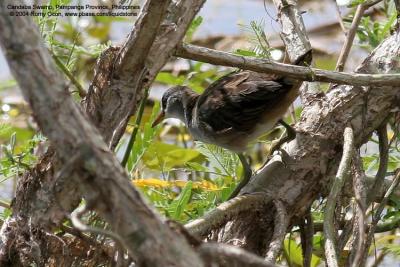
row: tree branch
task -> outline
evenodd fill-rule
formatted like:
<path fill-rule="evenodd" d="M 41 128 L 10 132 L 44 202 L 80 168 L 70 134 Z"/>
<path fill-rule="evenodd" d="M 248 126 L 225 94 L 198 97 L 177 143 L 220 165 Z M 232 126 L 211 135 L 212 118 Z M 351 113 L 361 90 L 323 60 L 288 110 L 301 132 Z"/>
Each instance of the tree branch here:
<path fill-rule="evenodd" d="M 297 0 L 273 0 L 274 3 L 278 11 L 278 19 L 280 22 L 282 27 L 280 35 L 284 43 L 290 59 L 290 62 L 296 62 L 298 58 L 299 58 L 306 53 L 311 50 L 311 45 L 308 38 L 301 14 L 301 12 L 298 8 Z"/>
<path fill-rule="evenodd" d="M 213 263 L 218 264 L 215 266 L 230 266 L 237 267 L 241 266 L 252 267 L 275 267 L 276 265 L 267 262 L 263 259 L 242 249 L 230 245 L 219 243 L 213 243 L 203 243 L 198 249 L 201 256 L 205 261 L 209 263 Z"/>
<path fill-rule="evenodd" d="M 344 138 L 343 151 L 342 158 L 340 162 L 336 177 L 333 183 L 332 188 L 328 197 L 325 210 L 324 222 L 325 248 L 325 253 L 328 267 L 338 267 L 338 258 L 336 250 L 336 236 L 334 226 L 334 213 L 336 204 L 336 200 L 343 186 L 349 171 L 354 148 L 354 140 L 353 129 L 350 127 L 346 127 L 344 133 Z"/>
<path fill-rule="evenodd" d="M 367 207 L 366 191 L 367 189 L 365 178 L 365 174 L 362 169 L 362 164 L 361 159 L 359 153 L 354 153 L 353 162 L 353 187 L 356 205 L 356 210 L 354 223 L 353 230 L 355 238 L 355 242 L 353 244 L 351 254 L 354 258 L 350 266 L 356 267 L 360 266 L 360 262 L 362 258 L 362 254 L 361 251 L 365 244 L 365 214 Z"/>
<path fill-rule="evenodd" d="M 303 257 L 303 266 L 306 267 L 310 267 L 311 263 L 313 248 L 313 247 L 314 225 L 312 216 L 311 209 L 309 209 L 306 214 L 300 225 L 301 240 Z"/>
<path fill-rule="evenodd" d="M 336 70 L 340 72 L 344 70 L 344 67 L 351 49 L 355 36 L 358 26 L 367 7 L 363 4 L 359 4 L 361 5 L 358 5 L 350 28 L 346 35 L 346 38 L 341 51 L 339 57 L 337 61 Z"/>
<path fill-rule="evenodd" d="M 98 131 L 87 120 L 65 90 L 65 82 L 56 68 L 47 50 L 42 43 L 38 30 L 30 17 L 9 17 L 5 4 L 0 7 L 0 40 L 11 70 L 20 87 L 25 99 L 30 105 L 35 115 L 36 120 L 42 131 L 52 142 L 62 162 L 66 162 L 73 155 L 79 151 L 85 151 L 81 166 L 77 166 L 79 175 L 73 176 L 71 182 L 77 184 L 79 189 L 84 195 L 88 204 L 93 206 L 102 217 L 111 224 L 115 232 L 121 237 L 130 254 L 134 255 L 137 265 L 164 266 L 174 263 L 183 266 L 203 266 L 202 261 L 182 236 L 178 236 L 169 229 L 146 203 L 139 192 L 131 185 L 126 174 L 115 157 L 108 149 Z M 154 253 L 154 248 L 159 253 Z"/>
<path fill-rule="evenodd" d="M 379 139 L 379 166 L 375 178 L 373 185 L 369 190 L 367 196 L 367 204 L 369 205 L 375 198 L 379 191 L 380 192 L 385 181 L 385 177 L 387 170 L 388 163 L 389 145 L 387 131 L 387 126 L 385 121 L 377 130 L 377 134 Z"/>
<path fill-rule="evenodd" d="M 286 52 L 291 60 L 291 62 L 294 62 L 312 48 L 306 30 L 302 17 L 302 13 L 299 8 L 297 0 L 273 0 L 278 12 L 278 19 L 282 28 L 280 35 L 286 49 Z M 303 83 L 302 87 L 300 89 L 300 94 L 303 104 L 304 105 L 309 102 L 313 101 L 314 97 L 322 93 L 321 89 L 318 84 Z M 313 67 L 313 61 L 309 62 L 309 67 Z"/>
<path fill-rule="evenodd" d="M 330 82 L 338 84 L 362 85 L 367 86 L 380 85 L 400 85 L 400 74 L 371 74 L 349 73 L 338 72 L 319 69 L 292 65 L 275 62 L 268 60 L 241 56 L 211 49 L 187 44 L 184 44 L 176 50 L 175 55 L 184 58 L 208 63 L 212 64 L 239 68 L 262 73 L 270 73 L 284 75 L 301 80 L 313 82 L 313 81 Z"/>
<path fill-rule="evenodd" d="M 72 224 L 76 229 L 82 232 L 89 232 L 91 233 L 103 235 L 107 237 L 111 238 L 115 241 L 121 246 L 123 246 L 124 242 L 122 238 L 118 235 L 110 231 L 109 231 L 99 228 L 92 227 L 85 224 L 81 221 L 80 217 L 82 216 L 88 211 L 86 205 L 81 205 L 81 206 L 77 208 L 74 212 L 72 212 L 70 216 Z"/>
<path fill-rule="evenodd" d="M 97 65 L 94 79 L 83 102 L 83 107 L 92 122 L 97 126 L 105 141 L 113 148 L 118 142 L 120 137 L 123 133 L 130 114 L 136 111 L 137 103 L 141 100 L 143 93 L 157 73 L 170 57 L 172 49 L 180 42 L 187 28 L 205 0 L 183 0 L 178 2 L 174 1 L 169 5 L 167 15 L 162 15 L 160 12 L 166 1 L 161 1 L 159 6 L 147 3 L 142 9 L 142 11 L 129 40 L 129 45 L 125 45 L 125 57 L 132 53 L 126 50 L 137 52 L 135 43 L 144 46 L 144 41 L 134 41 L 133 36 L 143 36 L 151 48 L 148 52 L 142 66 L 138 66 L 135 61 L 119 57 L 120 62 L 125 62 L 121 76 L 113 70 L 116 65 L 115 60 L 120 49 L 111 47 L 102 53 Z M 60 188 L 54 175 L 63 163 L 54 151 L 52 146 L 35 167 L 19 179 L 16 198 L 13 202 L 13 216 L 7 219 L 12 223 L 6 223 L 2 229 L 3 238 L 9 238 L 5 235 L 21 237 L 21 240 L 26 240 L 25 236 L 29 236 L 30 232 L 24 228 L 26 218 L 32 218 L 39 229 L 35 233 L 42 233 L 41 229 L 48 229 L 50 225 L 58 223 L 79 204 L 81 196 L 78 187 L 79 183 L 75 183 L 73 179 L 79 179 L 79 174 L 74 171 L 71 175 L 76 177 L 71 177 Z M 18 248 L 22 243 L 12 242 L 1 248 L 7 255 L 11 253 L 20 254 L 26 253 Z M 34 22 L 26 26 L 27 32 L 33 32 Z M 159 25 L 157 16 L 162 16 L 163 22 Z M 128 72 L 134 68 L 138 69 L 137 73 Z M 142 75 L 146 74 L 145 69 L 149 72 L 145 78 L 141 79 Z M 158 31 L 148 30 L 156 28 L 158 23 Z M 148 15 L 148 19 L 141 18 Z M 157 36 L 155 39 L 149 35 Z M 18 215 L 23 213 L 26 217 Z M 158 1 L 152 0 L 153 4 Z M 144 33 L 137 33 L 144 30 Z M 133 77 L 137 77 L 136 82 Z M 7 256 L 5 260 L 10 260 Z"/>
<path fill-rule="evenodd" d="M 210 230 L 215 229 L 219 227 L 231 219 L 235 215 L 241 212 L 251 209 L 255 209 L 258 207 L 262 207 L 269 199 L 265 194 L 261 193 L 254 193 L 256 194 L 238 196 L 228 201 L 221 204 L 215 209 L 211 211 L 206 214 L 201 218 L 195 220 L 185 225 L 186 229 L 192 234 L 199 236 L 203 236 L 207 234 Z"/>
<path fill-rule="evenodd" d="M 274 264 L 281 251 L 283 243 L 286 233 L 286 231 L 289 225 L 289 219 L 287 213 L 286 208 L 282 202 L 278 200 L 274 200 L 273 202 L 277 211 L 276 210 L 276 214 L 274 224 L 274 232 L 266 254 L 265 260 L 270 263 Z"/>

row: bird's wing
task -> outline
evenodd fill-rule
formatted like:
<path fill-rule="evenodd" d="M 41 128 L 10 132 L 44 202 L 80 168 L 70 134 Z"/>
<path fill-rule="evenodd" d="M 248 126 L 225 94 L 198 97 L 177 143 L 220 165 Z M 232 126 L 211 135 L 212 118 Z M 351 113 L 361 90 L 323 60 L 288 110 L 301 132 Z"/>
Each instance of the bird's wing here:
<path fill-rule="evenodd" d="M 260 80 L 259 76 L 253 77 L 251 72 L 241 72 L 237 73 L 233 73 L 223 77 L 210 85 L 200 97 L 197 103 L 198 120 L 202 123 L 207 124 L 207 127 L 211 127 L 214 132 L 224 132 L 232 129 L 245 132 L 250 130 L 261 120 L 268 109 L 272 109 L 281 101 L 292 86 L 275 80 L 267 80 L 266 76 Z"/>

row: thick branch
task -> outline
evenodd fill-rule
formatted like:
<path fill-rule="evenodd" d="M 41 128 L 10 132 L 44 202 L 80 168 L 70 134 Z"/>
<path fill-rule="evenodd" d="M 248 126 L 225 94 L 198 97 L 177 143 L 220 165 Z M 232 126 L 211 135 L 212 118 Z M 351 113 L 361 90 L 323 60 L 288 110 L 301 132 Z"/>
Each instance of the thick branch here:
<path fill-rule="evenodd" d="M 253 254 L 249 253 L 242 249 L 229 245 L 224 244 L 208 243 L 203 243 L 198 249 L 200 254 L 205 261 L 209 263 L 215 263 L 219 266 L 232 266 L 261 267 L 275 267 L 275 265 L 267 262 L 263 259 Z"/>
<path fill-rule="evenodd" d="M 115 63 L 119 49 L 111 47 L 102 54 L 97 65 L 95 77 L 86 97 L 83 102 L 84 109 L 91 120 L 98 128 L 104 139 L 111 147 L 115 147 L 125 129 L 129 116 L 136 110 L 137 104 L 141 99 L 145 90 L 159 70 L 167 61 L 170 57 L 172 49 L 180 42 L 191 21 L 205 0 L 184 0 L 178 2 L 174 1 L 169 5 L 167 15 L 159 13 L 166 8 L 164 4 L 168 1 L 161 1 L 159 6 L 157 6 L 158 1 L 150 1 L 144 7 L 128 41 L 124 46 L 123 57 L 121 53 L 118 59 L 121 64 L 119 73 L 114 70 L 119 64 Z M 29 228 L 20 226 L 26 226 L 26 218 L 30 218 L 42 228 L 47 229 L 53 224 L 57 224 L 64 218 L 66 213 L 71 212 L 79 203 L 81 196 L 77 187 L 80 184 L 72 181 L 79 178 L 80 174 L 71 169 L 71 176 L 79 176 L 66 179 L 65 183 L 60 183 L 53 174 L 64 164 L 51 147 L 38 165 L 19 179 L 17 192 L 13 207 L 13 217 L 19 224 L 3 224 L 12 226 L 16 228 L 2 227 L 3 238 L 8 238 L 7 235 L 30 235 Z M 131 61 L 128 56 L 138 51 L 138 47 L 145 47 L 146 49 L 136 55 L 138 61 Z M 19 254 L 23 254 L 19 244 L 11 242 L 9 245 Z M 4 253 L 9 254 L 11 249 L 9 246 L 1 246 Z M 26 25 L 26 31 L 31 33 L 34 24 Z M 163 20 L 160 26 L 160 16 Z M 141 67 L 136 63 L 142 62 Z M 142 80 L 144 74 L 148 75 Z M 18 216 L 22 214 L 28 217 Z M 134 68 L 138 71 L 133 73 Z"/>
<path fill-rule="evenodd" d="M 280 35 L 285 46 L 287 54 L 291 60 L 291 62 L 294 62 L 306 52 L 311 50 L 311 45 L 306 30 L 302 17 L 302 12 L 299 8 L 297 0 L 273 0 L 278 12 L 278 20 L 281 24 L 282 30 Z M 300 89 L 300 94 L 303 104 L 310 102 L 314 97 L 314 96 L 322 93 L 321 88 L 316 84 L 304 83 Z M 309 62 L 309 67 L 313 67 L 313 61 Z"/>
<path fill-rule="evenodd" d="M 130 116 L 135 112 L 138 105 L 144 95 L 145 90 L 151 85 L 157 74 L 171 56 L 177 44 L 181 42 L 191 21 L 199 11 L 205 0 L 186 0 L 184 1 L 172 1 L 168 8 L 161 25 L 158 31 L 145 31 L 144 36 L 151 35 L 157 36 L 152 44 L 147 41 L 147 45 L 141 41 L 133 42 L 137 39 L 133 33 L 119 54 L 118 59 L 119 65 L 113 71 L 112 75 L 103 88 L 92 87 L 89 93 L 96 94 L 88 104 L 94 106 L 97 113 L 90 112 L 91 116 L 95 116 L 96 125 L 104 134 L 106 140 L 110 142 L 110 148 L 115 148 L 124 132 Z M 142 60 L 142 64 L 138 64 L 128 56 L 136 54 L 142 54 L 134 56 Z M 139 50 L 146 45 L 146 50 Z M 153 23 L 150 19 L 149 25 Z"/>
<path fill-rule="evenodd" d="M 281 36 L 284 43 L 291 62 L 295 62 L 296 60 L 307 52 L 311 50 L 311 45 L 307 35 L 301 14 L 301 12 L 298 7 L 298 4 L 296 0 L 273 0 L 274 3 L 278 10 L 278 19 L 282 25 Z"/>
<path fill-rule="evenodd" d="M 215 229 L 219 227 L 231 219 L 235 215 L 243 211 L 256 209 L 258 207 L 262 207 L 269 200 L 265 194 L 252 194 L 250 195 L 245 195 L 233 198 L 227 202 L 220 204 L 217 208 L 206 214 L 201 218 L 195 220 L 185 225 L 186 229 L 192 234 L 200 236 L 204 236 L 213 229 Z"/>
<path fill-rule="evenodd" d="M 74 177 L 72 182 L 76 183 L 88 202 L 104 219 L 110 223 L 115 231 L 123 240 L 124 244 L 130 253 L 135 256 L 138 265 L 157 266 L 165 266 L 173 263 L 183 266 L 202 266 L 202 262 L 183 238 L 172 232 L 148 206 L 139 193 L 130 183 L 125 172 L 113 154 L 109 152 L 106 145 L 98 132 L 87 120 L 65 90 L 65 82 L 57 71 L 47 50 L 42 42 L 38 31 L 30 17 L 10 17 L 4 4 L 1 8 L 0 25 L 0 40 L 11 70 L 25 98 L 30 105 L 35 115 L 36 120 L 43 132 L 52 141 L 61 160 L 65 162 L 74 154 L 83 151 L 82 167 L 79 171 L 79 176 Z M 157 253 L 152 252 L 157 249 Z"/>

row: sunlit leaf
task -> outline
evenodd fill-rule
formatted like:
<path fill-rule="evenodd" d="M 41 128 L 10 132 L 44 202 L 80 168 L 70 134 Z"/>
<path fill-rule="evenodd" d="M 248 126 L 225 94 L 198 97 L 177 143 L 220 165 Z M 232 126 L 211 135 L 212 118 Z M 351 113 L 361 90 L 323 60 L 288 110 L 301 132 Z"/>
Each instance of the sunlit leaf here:
<path fill-rule="evenodd" d="M 145 165 L 149 168 L 158 170 L 162 171 L 166 171 L 170 170 L 175 167 L 184 166 L 188 162 L 198 157 L 200 154 L 197 150 L 191 149 L 186 149 L 175 145 L 158 142 L 152 142 L 143 157 L 143 161 Z"/>

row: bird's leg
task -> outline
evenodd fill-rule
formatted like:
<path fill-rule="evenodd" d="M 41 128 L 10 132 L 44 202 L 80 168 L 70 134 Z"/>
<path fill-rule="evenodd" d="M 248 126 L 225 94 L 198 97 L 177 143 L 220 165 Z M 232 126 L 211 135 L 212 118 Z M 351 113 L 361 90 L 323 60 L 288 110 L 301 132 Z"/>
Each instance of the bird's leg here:
<path fill-rule="evenodd" d="M 289 125 L 281 119 L 278 122 L 283 126 L 285 127 L 286 131 L 286 136 L 282 137 L 274 144 L 272 146 L 269 152 L 269 155 L 267 156 L 271 156 L 273 153 L 275 151 L 281 147 L 281 145 L 292 140 L 296 137 L 296 131 Z"/>
<path fill-rule="evenodd" d="M 236 187 L 229 197 L 228 200 L 229 200 L 237 196 L 240 191 L 249 181 L 252 175 L 252 171 L 250 165 L 245 157 L 242 153 L 238 153 L 238 156 L 242 165 L 243 169 L 243 176 L 240 182 Z"/>

